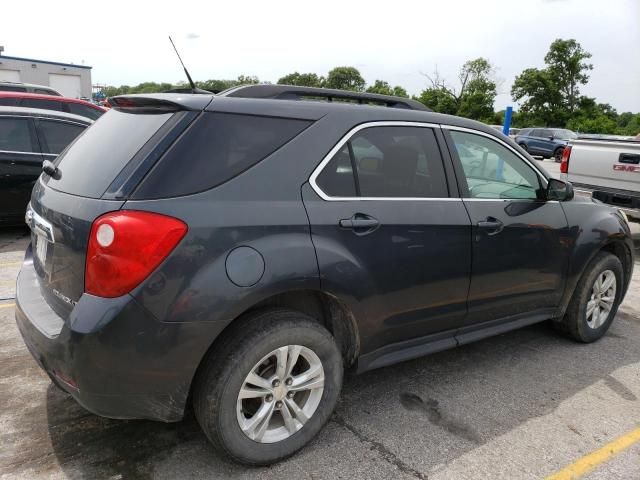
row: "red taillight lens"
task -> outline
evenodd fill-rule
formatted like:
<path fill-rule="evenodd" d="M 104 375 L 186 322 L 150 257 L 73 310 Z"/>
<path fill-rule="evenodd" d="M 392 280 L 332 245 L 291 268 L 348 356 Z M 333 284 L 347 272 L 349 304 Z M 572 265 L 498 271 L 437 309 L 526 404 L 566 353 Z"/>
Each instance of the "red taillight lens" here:
<path fill-rule="evenodd" d="M 568 173 L 569 161 L 572 146 L 565 146 L 563 151 L 560 168 L 560 172 L 565 174 Z"/>
<path fill-rule="evenodd" d="M 181 240 L 187 232 L 187 225 L 178 219 L 154 213 L 135 211 L 120 211 L 106 214 L 95 220 L 92 226 L 87 251 L 85 274 L 85 292 L 102 297 L 117 297 L 129 292 L 138 285 L 162 262 Z"/>

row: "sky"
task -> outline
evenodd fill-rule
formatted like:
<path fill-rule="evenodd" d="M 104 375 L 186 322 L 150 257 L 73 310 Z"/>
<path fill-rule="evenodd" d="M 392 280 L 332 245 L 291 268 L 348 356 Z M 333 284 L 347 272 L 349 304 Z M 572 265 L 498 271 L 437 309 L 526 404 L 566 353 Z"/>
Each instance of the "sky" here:
<path fill-rule="evenodd" d="M 467 60 L 482 56 L 489 59 L 496 69 L 499 85 L 495 106 L 497 110 L 513 104 L 509 94 L 514 78 L 527 67 L 544 67 L 543 59 L 552 40 L 574 38 L 592 55 L 593 69 L 589 83 L 581 89 L 583 93 L 622 111 L 640 112 L 640 0 L 469 0 L 375 1 L 324 0 L 320 2 L 284 1 L 199 2 L 194 0 L 183 4 L 141 1 L 94 3 L 84 1 L 30 0 L 28 16 L 21 1 L 3 4 L 0 44 L 5 47 L 4 55 L 92 65 L 92 83 L 115 85 L 134 85 L 144 81 L 177 82 L 186 79 L 166 37 L 172 36 L 194 80 L 235 78 L 241 74 L 258 76 L 261 80 L 275 82 L 282 76 L 295 71 L 325 74 L 333 67 L 346 65 L 358 68 L 369 85 L 378 78 L 402 86 L 411 94 L 417 94 L 428 85 L 423 73 L 432 73 L 435 69 L 455 87 L 459 68 Z"/>

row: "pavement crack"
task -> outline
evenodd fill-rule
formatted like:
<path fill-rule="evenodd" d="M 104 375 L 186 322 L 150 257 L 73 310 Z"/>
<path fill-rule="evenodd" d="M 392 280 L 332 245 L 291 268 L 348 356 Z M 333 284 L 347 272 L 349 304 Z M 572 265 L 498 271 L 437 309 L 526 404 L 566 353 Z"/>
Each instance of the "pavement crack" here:
<path fill-rule="evenodd" d="M 361 442 L 370 445 L 370 448 L 378 453 L 384 461 L 394 466 L 403 473 L 410 475 L 421 480 L 428 480 L 428 476 L 413 468 L 404 462 L 380 442 L 371 439 L 361 432 L 355 427 L 351 425 L 343 418 L 339 415 L 335 414 L 332 419 L 334 422 L 350 432 Z"/>

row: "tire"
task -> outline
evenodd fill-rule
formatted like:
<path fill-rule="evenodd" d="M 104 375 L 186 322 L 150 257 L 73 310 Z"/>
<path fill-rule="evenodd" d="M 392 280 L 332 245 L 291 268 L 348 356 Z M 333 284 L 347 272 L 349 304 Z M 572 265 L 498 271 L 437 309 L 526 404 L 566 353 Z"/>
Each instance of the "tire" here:
<path fill-rule="evenodd" d="M 525 152 L 529 152 L 527 145 L 524 143 L 520 143 L 519 145 Z"/>
<path fill-rule="evenodd" d="M 564 149 L 563 147 L 558 147 L 554 152 L 553 157 L 556 163 L 560 163 L 561 162 Z"/>
<path fill-rule="evenodd" d="M 575 289 L 564 317 L 561 322 L 554 324 L 559 329 L 578 342 L 591 343 L 601 338 L 608 330 L 616 314 L 621 301 L 624 287 L 623 267 L 619 259 L 612 254 L 600 251 L 590 263 Z M 615 279 L 614 287 L 615 291 L 609 311 L 601 310 L 599 306 L 597 310 L 602 312 L 598 317 L 597 322 L 593 315 L 588 317 L 588 305 L 592 302 L 596 280 L 604 278 L 605 272 L 611 272 Z M 604 298 L 608 298 L 605 294 Z"/>
<path fill-rule="evenodd" d="M 249 313 L 237 321 L 217 344 L 220 348 L 210 352 L 197 373 L 193 391 L 194 412 L 199 424 L 215 448 L 239 463 L 250 465 L 267 465 L 283 460 L 305 446 L 323 427 L 334 410 L 341 388 L 343 376 L 343 366 L 341 354 L 332 335 L 321 325 L 308 316 L 296 311 L 284 309 L 271 309 Z M 323 386 L 299 392 L 288 391 L 290 380 L 313 371 L 318 371 L 318 361 L 324 376 Z M 292 376 L 282 375 L 277 387 L 273 389 L 277 375 L 278 362 L 274 353 L 287 346 L 291 358 L 301 348 Z M 258 413 L 270 410 L 273 414 L 260 417 L 269 419 L 266 429 L 247 427 Z M 247 382 L 250 372 L 261 377 L 260 385 L 266 379 L 266 387 Z M 307 417 L 289 408 L 292 402 L 305 413 L 311 412 L 305 422 L 298 420 Z M 239 399 L 240 390 L 244 387 L 243 391 L 251 391 L 251 398 Z M 320 376 L 313 376 L 313 382 L 319 383 Z M 260 390 L 260 398 L 252 397 Z M 289 416 L 289 423 L 285 423 L 285 416 Z M 256 423 L 265 426 L 265 421 Z M 301 383 L 309 385 L 310 380 Z"/>

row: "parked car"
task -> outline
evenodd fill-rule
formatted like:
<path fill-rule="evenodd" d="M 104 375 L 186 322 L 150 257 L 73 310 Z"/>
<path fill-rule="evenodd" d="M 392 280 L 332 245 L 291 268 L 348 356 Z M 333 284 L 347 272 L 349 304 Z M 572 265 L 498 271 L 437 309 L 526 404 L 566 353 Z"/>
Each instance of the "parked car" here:
<path fill-rule="evenodd" d="M 431 112 L 414 100 L 370 94 L 277 85 L 258 85 L 231 89 L 219 95 L 158 94 L 112 97 L 112 109 L 63 153 L 35 185 L 26 217 L 33 234 L 17 281 L 16 320 L 30 352 L 55 383 L 93 413 L 114 418 L 144 418 L 169 422 L 181 420 L 188 400 L 192 399 L 196 418 L 211 442 L 231 459 L 248 464 L 269 464 L 289 456 L 310 441 L 328 420 L 338 400 L 345 366 L 363 372 L 547 320 L 580 342 L 592 342 L 606 334 L 629 285 L 634 263 L 629 225 L 618 210 L 587 198 L 574 198 L 571 184 L 551 178 L 510 139 L 479 122 Z"/>
<path fill-rule="evenodd" d="M 569 145 L 565 148 L 560 167 L 562 178 L 569 180 L 579 188 L 592 194 L 593 197 L 605 203 L 618 207 L 631 217 L 640 223 L 640 143 L 635 141 L 613 140 L 597 140 L 579 139 L 570 141 Z"/>
<path fill-rule="evenodd" d="M 62 94 L 56 90 L 50 87 L 41 85 L 31 84 L 18 82 L 4 81 L 0 81 L 0 91 L 31 93 L 50 95 L 58 96 L 62 96 Z"/>
<path fill-rule="evenodd" d="M 23 224 L 25 211 L 30 198 L 32 189 L 41 172 L 43 160 L 52 160 L 92 122 L 90 119 L 76 115 L 48 110 L 18 107 L 8 107 L 0 106 L 0 225 L 12 225 Z"/>
<path fill-rule="evenodd" d="M 527 128 L 521 130 L 515 138 L 516 143 L 526 151 L 532 155 L 541 156 L 546 159 L 553 157 L 556 162 L 560 162 L 562 157 L 562 153 L 569 140 L 576 139 L 577 135 L 570 130 L 555 128 Z"/>
<path fill-rule="evenodd" d="M 92 120 L 97 120 L 100 116 L 106 112 L 105 108 L 99 106 L 83 100 L 59 96 L 13 92 L 0 92 L 0 106 L 19 106 L 23 107 L 44 109 L 70 113 L 86 117 Z"/>

